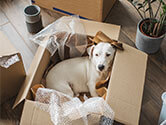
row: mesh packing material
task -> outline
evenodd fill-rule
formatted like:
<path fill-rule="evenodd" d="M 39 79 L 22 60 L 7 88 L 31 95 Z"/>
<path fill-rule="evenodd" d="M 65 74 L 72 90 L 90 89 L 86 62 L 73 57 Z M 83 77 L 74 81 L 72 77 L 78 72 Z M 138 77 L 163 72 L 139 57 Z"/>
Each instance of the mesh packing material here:
<path fill-rule="evenodd" d="M 20 60 L 17 54 L 15 55 L 8 56 L 0 57 L 0 66 L 5 67 L 3 68 L 8 68 L 12 65 L 19 61 L 20 61 Z"/>
<path fill-rule="evenodd" d="M 51 119 L 54 125 L 99 125 L 99 123 L 101 120 L 105 122 L 106 124 L 106 121 L 104 121 L 103 116 L 109 119 L 109 125 L 111 125 L 113 122 L 114 117 L 114 113 L 110 106 L 109 106 L 103 98 L 99 97 L 95 97 L 85 100 L 85 102 L 82 102 L 76 97 L 73 98 L 69 96 L 55 90 L 44 88 L 40 88 L 37 90 L 35 102 L 36 101 L 40 103 L 36 103 L 36 106 L 43 110 L 47 112 L 49 112 Z M 42 105 L 43 103 L 47 105 Z M 107 122 L 108 124 L 108 119 Z"/>

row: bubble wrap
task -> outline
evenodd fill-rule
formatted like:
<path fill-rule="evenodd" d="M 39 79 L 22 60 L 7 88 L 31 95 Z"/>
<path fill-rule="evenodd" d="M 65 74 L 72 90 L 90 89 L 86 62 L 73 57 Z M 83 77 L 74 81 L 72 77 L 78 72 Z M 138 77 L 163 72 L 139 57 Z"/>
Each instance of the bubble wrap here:
<path fill-rule="evenodd" d="M 7 56 L 3 57 L 0 57 L 0 66 L 5 67 L 3 68 L 8 68 L 12 65 L 19 61 L 20 61 L 20 60 L 17 54 L 15 55 Z"/>
<path fill-rule="evenodd" d="M 79 17 L 75 16 L 64 16 L 62 17 L 51 24 L 49 25 L 30 39 L 31 40 L 39 45 L 47 48 L 51 54 L 52 55 L 58 50 L 59 55 L 61 59 L 61 60 L 65 59 L 65 46 L 69 47 L 70 49 L 70 57 L 75 57 L 82 56 L 86 50 L 87 44 L 87 38 L 83 24 L 80 21 Z M 46 39 L 48 40 L 45 40 Z"/>
<path fill-rule="evenodd" d="M 47 112 L 49 112 L 51 119 L 54 125 L 111 125 L 113 122 L 114 117 L 114 113 L 110 106 L 109 106 L 103 98 L 99 97 L 94 97 L 86 100 L 85 102 L 81 102 L 78 97 L 73 98 L 69 96 L 55 90 L 48 89 L 44 88 L 40 88 L 37 90 L 35 102 L 36 101 L 40 102 L 40 103 L 36 103 L 36 106 L 43 110 Z M 41 103 L 44 103 L 48 105 L 42 105 Z"/>

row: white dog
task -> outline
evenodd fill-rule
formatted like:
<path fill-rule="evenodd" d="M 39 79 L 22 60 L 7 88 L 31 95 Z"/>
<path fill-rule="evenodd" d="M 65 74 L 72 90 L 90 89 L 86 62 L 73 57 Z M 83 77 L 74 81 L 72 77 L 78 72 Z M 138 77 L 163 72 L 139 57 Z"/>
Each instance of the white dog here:
<path fill-rule="evenodd" d="M 49 71 L 47 76 L 46 79 L 46 86 L 49 88 L 57 90 L 73 97 L 73 96 L 78 94 L 82 92 L 90 92 L 91 96 L 96 97 L 94 96 L 98 96 L 96 92 L 96 88 L 95 87 L 97 82 L 106 78 L 108 74 L 108 69 L 111 65 L 114 56 L 115 50 L 109 43 L 100 42 L 96 46 L 94 45 L 88 48 L 87 51 L 89 55 L 89 57 L 82 57 L 69 59 L 61 62 L 56 65 Z"/>

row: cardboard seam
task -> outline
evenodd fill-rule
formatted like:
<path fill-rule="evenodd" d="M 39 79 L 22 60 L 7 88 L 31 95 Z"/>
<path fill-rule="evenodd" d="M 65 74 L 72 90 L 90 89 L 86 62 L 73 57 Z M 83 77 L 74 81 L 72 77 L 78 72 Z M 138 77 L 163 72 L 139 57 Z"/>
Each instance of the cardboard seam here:
<path fill-rule="evenodd" d="M 39 2 L 35 0 L 31 0 L 31 3 L 34 4 L 38 5 L 44 8 L 50 9 L 51 11 L 55 11 L 61 14 L 68 15 L 77 15 L 73 13 L 71 13 L 68 11 L 66 11 L 62 9 L 54 7 L 53 5 L 49 7 L 47 7 L 40 2 Z M 97 10 L 101 11 L 97 13 L 100 13 L 95 17 L 91 19 L 91 17 L 85 18 L 87 17 L 81 16 L 80 17 L 80 18 L 85 19 L 94 20 L 103 22 L 101 21 L 104 21 L 103 14 L 103 7 L 104 3 L 103 5 L 104 0 L 101 0 L 97 3 L 101 4 L 96 7 L 100 8 L 96 10 L 99 11 Z"/>
<path fill-rule="evenodd" d="M 122 100 L 117 98 L 117 99 L 113 97 L 115 101 L 116 100 L 117 101 L 118 100 L 122 101 L 122 102 L 127 104 L 128 105 L 132 106 L 136 112 L 137 110 L 136 111 L 137 107 L 138 106 L 135 106 L 126 102 Z M 117 118 L 113 119 L 121 123 L 126 123 L 124 124 L 131 125 L 127 122 L 129 121 L 119 119 Z M 139 113 L 140 114 L 140 108 L 138 111 Z M 138 116 L 140 119 L 140 115 Z M 116 116 L 116 111 L 115 114 Z M 139 121 L 138 122 L 139 124 Z"/>
<path fill-rule="evenodd" d="M 145 81 L 147 69 L 147 66 L 148 56 L 145 52 L 146 60 L 145 65 L 146 69 L 144 73 L 144 77 L 145 76 L 143 81 L 144 83 L 142 87 L 144 88 L 142 88 L 143 90 L 142 94 L 141 92 L 142 100 L 140 102 L 141 108 L 140 106 L 139 113 L 140 115 L 141 111 L 142 103 L 143 99 L 143 95 L 145 86 Z M 140 116 L 139 114 L 139 118 L 140 120 Z M 139 124 L 139 121 L 138 122 Z"/>
<path fill-rule="evenodd" d="M 33 113 L 31 119 L 30 125 L 34 125 L 33 122 L 33 121 L 37 121 L 33 118 L 35 118 L 36 110 L 36 106 L 34 106 L 33 111 Z M 35 103 L 36 103 L 36 102 L 35 101 Z"/>
<path fill-rule="evenodd" d="M 122 102 L 127 104 L 128 105 L 133 106 L 131 107 L 138 108 L 136 107 L 140 105 L 136 105 L 136 106 L 132 104 L 130 104 L 127 102 L 118 98 L 112 97 L 112 99 L 117 100 L 123 101 Z"/>
<path fill-rule="evenodd" d="M 61 13 L 66 14 L 72 16 L 73 15 L 77 15 L 64 10 L 53 7 L 53 10 L 57 11 Z M 83 17 L 79 15 L 79 18 L 88 20 L 88 18 Z"/>
<path fill-rule="evenodd" d="M 40 54 L 40 57 L 37 64 L 36 63 L 37 67 L 35 66 L 37 68 L 33 69 L 34 72 L 32 74 L 33 78 L 29 80 L 31 81 L 27 83 L 31 83 L 27 85 L 29 85 L 28 88 L 28 92 L 27 90 L 26 95 L 25 99 L 27 97 L 28 93 L 30 90 L 31 85 L 34 79 L 34 77 L 35 77 L 39 67 L 37 66 L 39 66 L 41 61 L 43 57 L 43 54 Z M 45 49 L 46 48 L 41 48 L 44 50 L 40 53 L 44 53 Z"/>
<path fill-rule="evenodd" d="M 26 84 L 29 84 L 25 86 L 28 88 L 26 89 L 25 89 L 23 93 L 20 93 L 18 95 L 19 98 L 20 94 L 21 94 L 21 98 L 19 99 L 18 97 L 16 100 L 13 107 L 12 106 L 13 109 L 20 103 L 24 100 L 25 100 L 27 96 L 31 86 L 31 84 L 38 69 L 38 66 L 37 67 L 35 66 L 35 69 L 32 69 L 33 71 L 33 73 L 28 73 L 31 71 L 29 70 L 27 75 L 27 79 L 25 79 L 24 85 L 26 81 L 30 76 L 33 76 L 33 78 L 30 78 Z M 39 65 L 41 60 L 43 56 L 43 54 L 40 54 L 40 56 L 38 60 L 36 61 L 38 62 L 34 64 L 37 65 Z M 40 53 L 44 53 L 45 49 L 46 48 L 42 48 L 42 52 Z M 34 63 L 34 60 L 33 60 L 31 64 L 30 69 L 31 69 L 32 65 L 34 65 L 33 61 Z M 35 55 L 34 59 L 36 59 L 35 57 L 37 56 Z M 23 95 L 26 95 L 24 98 Z M 21 87 L 20 91 L 22 89 Z M 23 85 L 22 87 L 24 87 Z"/>
<path fill-rule="evenodd" d="M 141 51 L 134 48 L 132 49 L 134 49 L 140 53 L 141 54 L 145 56 L 145 61 L 146 59 L 145 66 L 146 67 L 148 66 L 147 65 L 147 56 L 148 58 L 147 54 Z M 116 59 L 116 57 L 113 63 L 112 72 L 114 69 L 114 65 L 116 64 L 113 64 L 117 61 L 115 61 Z M 111 75 L 109 84 L 111 84 L 112 75 Z M 146 76 L 146 69 L 148 68 L 146 68 L 145 71 L 143 75 L 144 76 Z M 124 100 L 120 100 L 122 101 L 128 104 L 130 104 Z M 145 77 L 144 77 L 143 82 L 145 83 Z M 107 95 L 106 100 L 107 101 L 108 100 L 108 96 Z M 109 90 L 108 95 L 111 94 L 109 92 L 112 92 L 110 91 Z M 142 89 L 144 90 L 144 86 L 145 84 L 144 84 Z M 128 46 L 130 45 L 123 43 L 124 44 Z M 116 54 L 115 52 L 115 58 L 116 56 L 117 52 Z M 132 107 L 134 104 L 131 104 Z M 140 104 L 136 105 L 136 106 L 140 106 L 138 105 Z M 142 95 L 143 97 L 143 92 Z M 114 98 L 116 97 L 111 97 Z M 141 102 L 142 102 L 142 101 L 141 100 Z"/>
<path fill-rule="evenodd" d="M 67 11 L 57 8 L 53 6 L 51 7 L 53 12 L 54 11 L 55 11 L 61 14 L 70 15 L 68 16 L 76 15 L 77 15 L 77 14 L 71 13 Z M 87 20 L 91 20 L 91 19 L 84 17 L 80 15 L 78 15 L 79 17 L 79 18 Z M 31 0 L 32 4 L 36 4 L 35 0 Z M 38 4 L 41 6 L 42 6 L 39 2 Z M 44 5 L 43 6 L 44 8 Z"/>
<path fill-rule="evenodd" d="M 100 10 L 99 8 L 100 13 L 99 16 L 100 14 L 99 19 L 99 20 L 103 21 L 104 20 L 102 16 L 103 16 L 103 4 L 104 0 L 100 0 Z"/>

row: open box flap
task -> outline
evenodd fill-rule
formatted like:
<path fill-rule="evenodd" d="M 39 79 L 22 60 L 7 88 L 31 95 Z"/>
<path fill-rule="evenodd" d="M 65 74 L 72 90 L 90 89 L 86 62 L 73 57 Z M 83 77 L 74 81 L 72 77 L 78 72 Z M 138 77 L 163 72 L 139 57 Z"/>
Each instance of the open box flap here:
<path fill-rule="evenodd" d="M 115 60 L 114 61 L 114 66 L 112 70 L 112 74 L 108 91 L 107 101 L 115 112 L 115 120 L 127 124 L 138 125 L 142 99 L 146 69 L 147 61 L 147 55 L 144 53 L 136 49 L 125 44 L 124 43 L 124 47 L 125 51 L 117 51 Z M 50 118 L 48 113 L 44 112 L 37 107 L 35 106 L 36 102 L 28 100 L 26 100 L 24 106 L 23 115 L 22 113 L 21 123 L 22 125 L 26 124 L 33 125 L 33 124 L 37 125 L 41 125 L 48 124 L 52 125 Z M 46 120 L 49 123 L 45 123 Z M 124 63 L 119 63 L 122 62 Z M 42 120 L 40 119 L 43 118 Z M 39 119 L 41 120 L 36 120 Z"/>
<path fill-rule="evenodd" d="M 21 121 L 20 120 L 20 125 L 54 125 L 54 124 L 51 119 L 49 112 L 43 110 L 39 107 L 36 105 L 39 105 L 39 101 L 38 104 L 34 101 L 28 100 L 26 98 L 25 102 L 24 107 L 22 114 Z M 76 125 L 85 125 L 82 118 L 77 119 L 71 121 L 73 122 L 69 124 Z M 47 108 L 47 104 L 41 103 L 40 102 L 40 106 L 44 107 L 46 106 Z"/>
<path fill-rule="evenodd" d="M 4 33 L 0 31 L 0 40 L 1 38 L 0 43 L 0 57 L 7 56 L 8 56 L 19 53 L 18 50 L 15 49 L 15 48 L 10 42 L 7 37 Z"/>
<path fill-rule="evenodd" d="M 39 79 L 41 80 L 42 76 L 46 68 L 46 65 L 41 65 L 44 64 L 48 64 L 49 58 L 50 56 L 48 51 L 46 51 L 46 49 L 40 46 L 39 46 L 34 58 L 31 65 L 24 83 L 23 84 L 22 88 L 21 88 L 19 93 L 15 101 L 13 108 L 14 108 L 25 99 L 26 99 L 30 88 L 34 84 L 36 84 L 40 82 Z M 82 20 L 81 18 L 81 21 L 83 24 L 87 35 L 94 36 L 99 31 L 101 31 L 105 33 L 106 35 L 115 40 L 118 40 L 119 35 L 120 31 L 120 26 L 116 25 L 109 24 L 98 22 L 86 20 Z M 47 54 L 46 55 L 47 58 L 43 58 L 45 55 L 43 54 Z M 39 71 L 43 73 L 38 73 Z M 45 40 L 47 40 L 46 38 Z"/>
<path fill-rule="evenodd" d="M 115 60 L 114 61 L 112 72 L 109 84 L 108 93 L 106 94 L 110 95 L 106 98 L 107 101 L 115 112 L 116 113 L 115 118 L 115 120 L 117 120 L 123 123 L 130 124 L 138 124 L 139 116 L 141 108 L 142 98 L 143 91 L 145 78 L 147 61 L 147 54 L 144 53 L 136 49 L 125 44 L 123 44 L 124 50 L 125 51 L 117 51 Z"/>
<path fill-rule="evenodd" d="M 47 66 L 47 65 L 44 64 L 48 64 L 50 56 L 50 54 L 44 47 L 40 46 L 39 47 L 32 62 L 27 74 L 26 78 L 23 84 L 15 101 L 13 108 L 14 108 L 25 99 L 26 99 L 31 86 L 33 86 L 35 84 L 40 83 L 40 79 L 41 80 L 45 70 Z M 48 58 L 43 58 L 43 57 L 47 57 Z"/>
<path fill-rule="evenodd" d="M 111 24 L 98 22 L 86 20 L 81 19 L 81 23 L 83 23 L 85 30 L 87 34 L 87 35 L 91 36 L 95 36 L 98 31 L 101 31 L 112 39 L 114 40 L 118 40 L 120 32 L 120 26 Z"/>
<path fill-rule="evenodd" d="M 36 106 L 36 103 L 34 101 L 26 100 L 25 99 L 24 109 L 22 115 L 21 122 L 20 120 L 20 125 L 53 125 L 53 123 L 51 121 L 50 116 L 48 112 L 45 112 Z M 45 105 L 44 103 L 43 105 Z"/>

